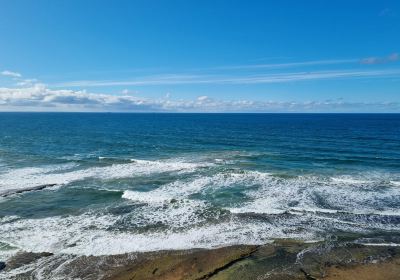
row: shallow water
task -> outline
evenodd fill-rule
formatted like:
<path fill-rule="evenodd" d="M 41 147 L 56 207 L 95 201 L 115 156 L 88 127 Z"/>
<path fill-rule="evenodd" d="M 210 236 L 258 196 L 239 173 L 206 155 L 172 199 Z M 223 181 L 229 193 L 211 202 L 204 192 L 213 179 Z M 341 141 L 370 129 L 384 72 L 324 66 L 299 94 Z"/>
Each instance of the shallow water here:
<path fill-rule="evenodd" d="M 0 113 L 0 195 L 0 260 L 5 260 L 19 250 L 60 254 L 101 255 L 169 249 L 206 248 L 231 244 L 256 244 L 268 242 L 277 238 L 294 238 L 302 240 L 318 240 L 340 233 L 365 234 L 400 231 L 400 115 L 382 114 L 124 114 Z M 35 187 L 48 184 L 53 186 L 37 191 L 17 193 Z"/>

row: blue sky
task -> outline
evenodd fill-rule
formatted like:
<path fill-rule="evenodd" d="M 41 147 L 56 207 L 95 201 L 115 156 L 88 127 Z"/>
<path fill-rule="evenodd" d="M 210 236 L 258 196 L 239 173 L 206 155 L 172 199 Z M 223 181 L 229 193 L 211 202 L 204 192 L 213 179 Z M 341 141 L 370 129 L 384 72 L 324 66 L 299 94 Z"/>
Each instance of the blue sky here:
<path fill-rule="evenodd" d="M 83 111 L 252 112 L 400 112 L 400 1 L 239 1 L 235 0 L 183 1 L 166 0 L 120 1 L 38 1 L 2 0 L 0 6 L 0 111 Z"/>

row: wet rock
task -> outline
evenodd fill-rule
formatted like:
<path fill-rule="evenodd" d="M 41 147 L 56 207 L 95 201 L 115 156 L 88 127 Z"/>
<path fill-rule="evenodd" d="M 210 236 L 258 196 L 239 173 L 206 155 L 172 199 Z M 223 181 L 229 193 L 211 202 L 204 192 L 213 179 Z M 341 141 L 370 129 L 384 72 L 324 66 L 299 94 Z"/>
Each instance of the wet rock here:
<path fill-rule="evenodd" d="M 297 253 L 304 249 L 306 245 L 292 240 L 281 240 L 273 244 L 270 244 L 259 247 L 258 250 L 249 257 L 220 272 L 211 279 L 216 280 L 232 280 L 257 279 L 280 280 L 302 280 L 306 279 L 303 272 L 299 270 L 299 268 L 296 263 Z"/>
<path fill-rule="evenodd" d="M 128 280 L 129 279 L 138 280 L 154 279 L 177 280 L 181 279 L 194 280 L 251 280 L 255 279 L 282 280 L 311 280 L 315 279 L 334 280 L 399 280 L 400 270 L 400 247 L 390 246 L 367 246 L 360 244 L 335 240 L 309 244 L 287 239 L 261 246 L 233 246 L 209 250 L 201 249 L 136 253 L 130 253 L 118 255 L 96 256 L 56 255 L 42 262 L 46 267 L 40 267 L 40 272 L 44 279 Z M 11 259 L 4 271 L 8 272 L 10 268 L 32 263 L 35 270 L 35 260 L 52 255 L 48 253 L 21 253 Z M 34 271 L 26 272 L 21 279 L 33 279 Z"/>
<path fill-rule="evenodd" d="M 396 280 L 400 279 L 400 258 L 396 258 L 388 261 L 368 264 L 360 264 L 348 266 L 334 266 L 327 269 L 327 275 L 323 280 L 356 280 L 360 279 L 365 280 Z"/>
<path fill-rule="evenodd" d="M 246 258 L 256 251 L 257 246 L 232 246 L 230 247 L 222 248 L 211 250 L 201 250 L 179 251 L 160 252 L 152 257 L 144 256 L 140 257 L 132 264 L 114 272 L 104 279 L 120 280 L 137 279 L 173 280 L 183 279 L 187 280 L 206 279 L 210 279 L 221 271 L 227 268 L 237 262 Z"/>
<path fill-rule="evenodd" d="M 7 265 L 3 262 L 0 262 L 0 271 L 4 269 L 6 266 Z"/>
<path fill-rule="evenodd" d="M 358 244 L 342 242 L 326 243 L 317 244 L 302 251 L 298 254 L 297 262 L 301 269 L 314 278 L 320 278 L 329 276 L 332 269 L 334 267 L 342 269 L 350 269 L 354 267 L 365 265 L 383 263 L 392 260 L 396 255 L 400 253 L 400 249 L 393 247 L 366 246 Z M 400 266 L 399 268 L 399 275 L 400 273 Z"/>
<path fill-rule="evenodd" d="M 52 253 L 44 252 L 40 253 L 24 252 L 20 252 L 7 261 L 7 270 L 11 270 L 22 266 L 33 262 L 43 257 L 48 257 L 54 255 Z"/>
<path fill-rule="evenodd" d="M 44 184 L 46 185 L 41 185 L 28 188 L 22 189 L 18 189 L 10 190 L 2 192 L 0 192 L 0 196 L 3 197 L 12 196 L 10 195 L 18 194 L 26 192 L 43 190 L 44 189 L 58 185 L 56 184 Z"/>

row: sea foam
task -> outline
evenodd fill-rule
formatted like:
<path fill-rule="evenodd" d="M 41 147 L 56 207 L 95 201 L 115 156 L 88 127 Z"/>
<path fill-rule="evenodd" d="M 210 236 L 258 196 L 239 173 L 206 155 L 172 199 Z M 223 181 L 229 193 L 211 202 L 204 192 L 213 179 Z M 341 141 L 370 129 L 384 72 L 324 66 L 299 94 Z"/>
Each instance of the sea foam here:
<path fill-rule="evenodd" d="M 194 163 L 177 160 L 152 161 L 146 160 L 132 160 L 130 163 L 114 164 L 108 166 L 96 167 L 91 167 L 83 169 L 79 169 L 76 165 L 71 164 L 40 167 L 25 168 L 13 169 L 0 175 L 0 195 L 7 193 L 7 194 L 18 191 L 44 185 L 61 185 L 90 178 L 95 178 L 103 180 L 108 180 L 122 178 L 128 178 L 138 176 L 144 176 L 157 173 L 172 172 L 178 172 L 183 173 L 188 172 L 192 172 L 197 168 L 210 166 L 210 163 Z M 70 170 L 75 167 L 75 170 Z"/>

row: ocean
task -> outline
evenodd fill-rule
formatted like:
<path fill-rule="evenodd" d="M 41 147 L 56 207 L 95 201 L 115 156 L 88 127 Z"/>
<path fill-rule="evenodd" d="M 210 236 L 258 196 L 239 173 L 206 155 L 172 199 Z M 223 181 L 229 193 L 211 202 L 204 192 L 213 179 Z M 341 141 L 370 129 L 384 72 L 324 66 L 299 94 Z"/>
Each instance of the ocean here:
<path fill-rule="evenodd" d="M 359 237 L 400 232 L 400 114 L 151 114 L 87 113 L 0 113 L 0 261 L 5 261 L 20 251 L 39 252 L 50 252 L 56 255 L 103 255 L 176 249 L 211 248 L 235 244 L 264 244 L 283 237 L 312 242 L 341 235 L 349 235 Z"/>

